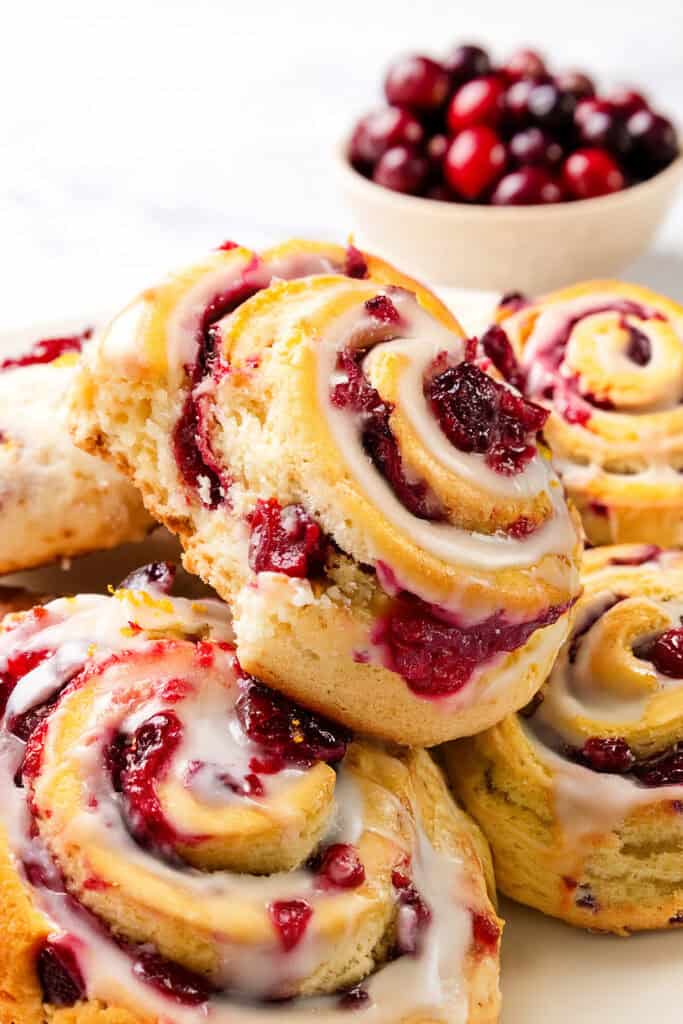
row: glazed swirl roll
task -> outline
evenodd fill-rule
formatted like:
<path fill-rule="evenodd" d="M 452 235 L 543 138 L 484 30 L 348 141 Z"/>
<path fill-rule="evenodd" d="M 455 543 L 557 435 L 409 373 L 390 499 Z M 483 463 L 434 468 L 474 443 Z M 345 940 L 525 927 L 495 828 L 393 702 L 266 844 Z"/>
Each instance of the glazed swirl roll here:
<path fill-rule="evenodd" d="M 485 727 L 526 702 L 538 687 L 568 627 L 568 613 L 577 594 L 578 531 L 538 435 L 548 413 L 487 373 L 452 316 L 431 293 L 373 257 L 328 246 L 294 243 L 260 256 L 240 248 L 228 249 L 142 296 L 109 327 L 83 371 L 73 401 L 75 435 L 79 444 L 112 458 L 132 476 L 154 514 L 180 535 L 189 565 L 233 605 L 238 655 L 244 668 L 291 696 L 349 726 L 399 742 L 428 745 Z"/>
<path fill-rule="evenodd" d="M 0 814 L 10 849 L 0 859 L 3 909 L 12 914 L 14 943 L 0 952 L 0 1017 L 28 1024 L 50 1020 L 60 1007 L 76 1006 L 68 1021 L 116 1020 L 194 1022 L 330 1021 L 351 1007 L 388 1024 L 442 1021 L 487 1022 L 497 1019 L 499 922 L 486 891 L 492 876 L 487 848 L 475 825 L 452 802 L 439 769 L 425 752 L 394 751 L 353 738 L 346 730 L 279 696 L 242 671 L 234 653 L 226 607 L 217 601 L 192 602 L 167 595 L 168 570 L 157 564 L 108 596 L 86 595 L 56 601 L 12 619 L 0 638 L 4 715 L 0 732 L 0 768 L 4 796 Z M 112 1008 L 133 1016 L 111 1018 Z"/>
<path fill-rule="evenodd" d="M 501 306 L 499 318 L 519 358 L 528 396 L 553 410 L 544 430 L 566 489 L 579 508 L 588 538 L 593 544 L 645 542 L 676 546 L 683 542 L 683 306 L 641 287 L 609 281 L 589 282 L 551 294 L 531 303 L 517 298 Z"/>
<path fill-rule="evenodd" d="M 544 687 L 527 708 L 480 736 L 451 745 L 448 756 L 454 788 L 491 841 L 499 888 L 514 898 L 581 927 L 621 932 L 675 926 L 683 923 L 683 738 L 680 731 L 683 718 L 683 555 L 648 545 L 622 545 L 588 551 L 583 575 L 585 591 L 578 604 L 573 631 Z"/>

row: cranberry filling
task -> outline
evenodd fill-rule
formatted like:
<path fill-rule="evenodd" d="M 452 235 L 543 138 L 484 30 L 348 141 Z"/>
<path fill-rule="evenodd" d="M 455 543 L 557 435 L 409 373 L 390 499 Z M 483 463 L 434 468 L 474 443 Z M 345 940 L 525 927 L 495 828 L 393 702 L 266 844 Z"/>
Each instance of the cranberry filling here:
<path fill-rule="evenodd" d="M 683 743 L 677 743 L 665 750 L 648 758 L 638 760 L 624 738 L 620 737 L 590 737 L 580 749 L 566 747 L 564 751 L 572 760 L 594 771 L 624 776 L 628 775 L 633 777 L 648 788 L 683 784 Z"/>
<path fill-rule="evenodd" d="M 472 929 L 473 941 L 476 947 L 480 950 L 488 952 L 495 952 L 500 935 L 500 928 L 496 921 L 490 915 L 472 911 Z"/>
<path fill-rule="evenodd" d="M 622 737 L 601 737 L 595 736 L 586 740 L 579 754 L 580 760 L 594 771 L 616 774 L 625 774 L 633 768 L 636 760 L 628 744 Z"/>
<path fill-rule="evenodd" d="M 506 333 L 500 325 L 493 325 L 481 336 L 481 346 L 484 352 L 491 360 L 493 364 L 505 379 L 523 393 L 526 385 L 526 380 L 524 372 L 518 362 Z"/>
<path fill-rule="evenodd" d="M 652 352 L 650 339 L 643 332 L 632 326 L 626 324 L 625 326 L 629 335 L 629 340 L 626 352 L 629 359 L 640 367 L 647 365 L 650 361 Z"/>
<path fill-rule="evenodd" d="M 404 678 L 413 692 L 426 696 L 437 697 L 455 693 L 466 684 L 475 670 L 498 654 L 511 652 L 524 644 L 537 629 L 553 624 L 567 609 L 569 605 L 551 606 L 534 619 L 517 623 L 507 622 L 503 612 L 497 612 L 481 622 L 470 626 L 461 625 L 453 615 L 408 593 L 404 593 L 392 602 L 389 613 L 376 625 L 373 640 L 384 647 L 385 664 Z"/>
<path fill-rule="evenodd" d="M 66 939 L 52 939 L 48 937 L 38 952 L 36 965 L 44 1002 L 56 1007 L 69 1007 L 86 997 L 85 983 L 73 949 Z"/>
<path fill-rule="evenodd" d="M 32 365 L 51 363 L 63 355 L 70 352 L 80 352 L 84 343 L 92 336 L 92 329 L 89 328 L 77 335 L 44 339 L 36 342 L 28 352 L 21 356 L 13 358 L 8 358 L 0 362 L 0 371 Z"/>
<path fill-rule="evenodd" d="M 431 910 L 418 891 L 410 878 L 400 870 L 393 870 L 392 875 L 392 883 L 397 892 L 398 909 L 396 942 L 397 946 L 397 951 L 401 954 L 413 955 L 419 953 L 424 932 L 431 921 L 432 915 Z"/>
<path fill-rule="evenodd" d="M 283 952 L 290 952 L 299 944 L 303 937 L 314 909 L 304 899 L 292 899 L 294 900 L 274 901 L 268 905 L 268 913 L 277 933 Z"/>
<path fill-rule="evenodd" d="M 35 668 L 55 652 L 50 650 L 40 649 L 14 653 L 8 657 L 5 671 L 0 673 L 0 717 L 4 714 L 9 699 L 19 680 Z M 8 724 L 11 730 L 17 725 L 18 719 Z"/>
<path fill-rule="evenodd" d="M 359 887 L 365 880 L 365 869 L 354 846 L 349 844 L 337 843 L 329 846 L 323 853 L 317 873 L 318 882 L 325 888 L 333 888 L 350 889 Z"/>
<path fill-rule="evenodd" d="M 236 713 L 242 729 L 251 740 L 265 748 L 264 752 L 267 757 L 280 757 L 287 763 L 300 767 L 309 767 L 317 761 L 323 761 L 332 764 L 342 760 L 351 739 L 351 733 L 343 727 L 294 704 L 259 683 L 249 679 L 236 703 Z"/>
<path fill-rule="evenodd" d="M 381 294 L 370 299 L 365 302 L 365 308 L 368 314 L 375 319 L 383 323 L 399 324 L 402 321 L 400 315 L 395 305 L 388 296 Z"/>
<path fill-rule="evenodd" d="M 176 424 L 173 435 L 173 448 L 178 467 L 185 484 L 198 492 L 205 481 L 202 491 L 202 501 L 211 509 L 217 509 L 224 499 L 224 489 L 219 474 L 214 466 L 207 464 L 200 447 L 200 422 L 199 405 L 191 391 L 185 401 L 181 415 Z"/>
<path fill-rule="evenodd" d="M 177 565 L 168 561 L 162 561 L 148 564 L 135 570 L 127 576 L 119 585 L 121 589 L 142 590 L 154 589 L 168 595 L 172 593 L 177 571 Z"/>
<path fill-rule="evenodd" d="M 409 481 L 404 471 L 400 450 L 390 427 L 391 405 L 382 401 L 381 397 L 368 381 L 363 372 L 362 363 L 368 351 L 361 349 L 345 349 L 338 354 L 337 369 L 345 378 L 334 386 L 331 395 L 332 405 L 359 413 L 362 421 L 361 439 L 364 449 L 377 469 L 385 478 L 400 502 L 417 518 L 435 521 L 443 519 L 444 514 L 440 501 L 424 481 Z"/>
<path fill-rule="evenodd" d="M 521 472 L 536 453 L 535 436 L 543 427 L 549 415 L 548 411 L 524 399 L 490 377 L 471 362 L 462 362 L 456 366 L 449 367 L 427 381 L 425 392 L 443 431 L 454 446 L 463 451 L 484 454 L 488 465 L 500 474 L 509 475 Z"/>
<path fill-rule="evenodd" d="M 366 279 L 369 275 L 369 269 L 365 255 L 353 245 L 351 243 L 346 250 L 344 273 L 349 277 L 356 279 Z"/>
<path fill-rule="evenodd" d="M 650 661 L 661 674 L 678 679 L 683 679 L 683 628 L 672 628 L 661 634 L 658 638 L 642 647 L 637 652 L 637 656 Z"/>
<path fill-rule="evenodd" d="M 255 573 L 269 571 L 283 573 L 291 577 L 306 578 L 319 574 L 323 568 L 329 543 L 316 521 L 299 505 L 289 505 L 283 508 L 275 498 L 259 500 L 248 518 L 250 530 L 249 551 L 249 565 Z"/>
<path fill-rule="evenodd" d="M 638 763 L 632 771 L 641 783 L 648 787 L 657 787 L 667 785 L 683 785 L 683 743 L 677 743 L 667 751 Z"/>
<path fill-rule="evenodd" d="M 207 1002 L 213 990 L 206 978 L 173 961 L 168 960 L 157 953 L 144 951 L 137 956 L 133 964 L 133 975 L 151 986 L 163 995 L 171 998 L 179 1005 L 195 1006 Z"/>

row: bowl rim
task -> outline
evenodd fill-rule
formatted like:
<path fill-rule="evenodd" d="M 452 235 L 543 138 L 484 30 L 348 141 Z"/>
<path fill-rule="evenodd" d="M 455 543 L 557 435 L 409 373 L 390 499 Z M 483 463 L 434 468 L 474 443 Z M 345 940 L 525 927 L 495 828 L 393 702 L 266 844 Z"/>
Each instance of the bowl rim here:
<path fill-rule="evenodd" d="M 494 216 L 500 219 L 507 218 L 561 217 L 569 212 L 576 214 L 580 211 L 597 211 L 598 206 L 608 208 L 628 205 L 641 199 L 646 191 L 654 191 L 666 184 L 674 185 L 683 175 L 683 148 L 670 164 L 651 178 L 613 193 L 602 196 L 557 203 L 501 206 L 445 201 L 393 191 L 375 183 L 356 170 L 350 162 L 348 156 L 350 139 L 348 135 L 336 148 L 336 160 L 339 172 L 344 176 L 351 187 L 387 206 L 402 202 L 414 211 L 455 217 L 462 215 L 483 220 Z"/>

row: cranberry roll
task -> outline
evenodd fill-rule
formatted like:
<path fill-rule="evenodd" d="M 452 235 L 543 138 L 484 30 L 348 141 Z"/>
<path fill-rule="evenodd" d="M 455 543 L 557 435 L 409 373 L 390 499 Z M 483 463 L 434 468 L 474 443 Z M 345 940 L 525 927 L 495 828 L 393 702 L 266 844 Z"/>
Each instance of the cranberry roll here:
<path fill-rule="evenodd" d="M 130 578 L 110 596 L 85 595 L 55 601 L 11 620 L 0 636 L 4 712 L 0 729 L 1 817 L 6 836 L 0 855 L 3 927 L 14 941 L 0 945 L 0 1019 L 19 1024 L 172 1021 L 176 1024 L 263 1024 L 266 1020 L 331 1022 L 352 1008 L 381 1023 L 494 1022 L 498 1014 L 498 953 L 501 925 L 488 894 L 492 879 L 488 849 L 476 826 L 454 803 L 437 766 L 425 751 L 392 750 L 363 739 L 283 697 L 244 672 L 235 656 L 227 608 L 215 599 L 198 602 L 170 596 L 171 571 L 158 563 Z"/>
<path fill-rule="evenodd" d="M 487 373 L 451 315 L 431 293 L 374 258 L 328 246 L 294 243 L 260 256 L 239 247 L 221 252 L 142 296 L 111 325 L 89 357 L 74 392 L 74 430 L 78 443 L 117 462 L 141 489 L 150 510 L 181 537 L 188 567 L 213 585 L 232 607 L 241 665 L 273 687 L 352 728 L 405 744 L 428 745 L 485 728 L 525 703 L 539 687 L 568 628 L 568 614 L 577 593 L 578 531 L 538 435 L 548 413 Z"/>
<path fill-rule="evenodd" d="M 40 339 L 30 344 L 11 344 L 0 355 L 0 573 L 9 573 L 142 538 L 152 523 L 136 490 L 121 474 L 75 447 L 71 440 L 66 421 L 65 396 L 71 384 L 82 346 L 91 342 L 89 329 L 81 334 Z"/>
<path fill-rule="evenodd" d="M 491 841 L 498 885 L 509 896 L 577 926 L 626 934 L 636 930 L 675 927 L 683 924 L 683 554 L 646 545 L 620 545 L 587 551 L 583 576 L 585 591 L 578 604 L 573 631 L 545 685 L 526 709 L 479 736 L 450 745 L 446 756 L 455 791 Z"/>
<path fill-rule="evenodd" d="M 500 307 L 500 321 L 521 362 L 515 379 L 524 378 L 528 396 L 553 411 L 544 430 L 558 470 L 569 494 L 579 508 L 588 540 L 594 544 L 641 542 L 680 546 L 683 540 L 683 308 L 667 298 L 633 285 L 609 281 L 583 283 L 530 302 L 514 296 Z M 504 340 L 494 329 L 488 336 L 494 350 L 502 351 Z"/>

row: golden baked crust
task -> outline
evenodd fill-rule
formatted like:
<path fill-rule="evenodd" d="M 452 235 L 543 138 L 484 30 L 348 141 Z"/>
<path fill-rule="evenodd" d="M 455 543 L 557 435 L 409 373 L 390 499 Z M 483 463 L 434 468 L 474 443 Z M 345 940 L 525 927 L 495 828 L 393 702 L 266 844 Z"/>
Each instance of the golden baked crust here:
<path fill-rule="evenodd" d="M 683 681 L 658 669 L 652 645 L 659 636 L 678 634 L 683 608 L 683 555 L 645 545 L 620 545 L 586 552 L 583 577 L 585 591 L 577 606 L 574 629 L 537 701 L 523 714 L 512 716 L 484 734 L 449 745 L 443 754 L 454 790 L 491 842 L 498 888 L 513 898 L 580 927 L 626 934 L 636 930 L 675 927 L 683 923 L 683 872 L 680 855 L 683 831 L 681 772 L 676 768 L 683 715 Z"/>
<path fill-rule="evenodd" d="M 462 332 L 453 317 L 431 293 L 381 261 L 362 253 L 368 273 L 358 278 L 343 272 L 349 255 L 336 246 L 295 241 L 260 255 L 238 247 L 220 252 L 144 294 L 113 323 L 84 365 L 73 393 L 73 433 L 78 444 L 113 461 L 135 481 L 149 509 L 182 539 L 187 567 L 211 584 L 233 607 L 239 656 L 245 668 L 294 698 L 357 729 L 398 742 L 427 745 L 484 728 L 527 701 L 538 686 L 568 628 L 568 612 L 577 593 L 578 531 L 542 449 L 530 444 L 528 466 L 517 474 L 494 473 L 480 452 L 461 451 L 448 443 L 422 392 L 435 359 L 464 363 Z M 273 571 L 253 554 L 255 532 L 270 529 L 280 512 L 286 515 L 272 529 L 321 531 L 332 542 L 318 570 Z M 360 438 L 369 409 L 343 407 L 331 391 L 359 370 L 348 364 L 363 351 L 363 396 L 348 401 L 372 401 L 386 411 L 371 461 Z M 485 647 L 499 624 L 513 629 L 530 625 L 499 651 L 472 658 L 469 674 L 441 667 L 441 690 L 429 663 L 440 647 L 461 643 L 471 651 Z M 395 653 L 392 629 L 403 612 L 451 638 L 425 644 L 423 678 L 416 680 L 410 649 Z M 487 637 L 461 640 L 462 632 L 490 629 Z"/>
<path fill-rule="evenodd" d="M 588 539 L 593 545 L 630 542 L 656 543 L 666 547 L 683 545 L 683 358 L 683 306 L 644 287 L 609 280 L 584 282 L 528 302 L 513 301 L 501 307 L 498 316 L 527 374 L 530 396 L 554 409 L 544 431 L 567 490 L 579 510 Z"/>
<path fill-rule="evenodd" d="M 427 753 L 359 741 L 287 703 L 241 673 L 230 644 L 227 611 L 217 603 L 170 598 L 151 583 L 146 589 L 119 590 L 111 597 L 86 595 L 55 601 L 15 619 L 0 637 L 0 659 L 16 677 L 0 730 L 0 774 L 7 799 L 0 808 L 0 821 L 10 841 L 0 840 L 0 886 L 3 928 L 12 942 L 0 944 L 0 1021 L 4 1024 L 124 1024 L 204 1020 L 208 1004 L 216 1021 L 241 1019 L 241 1000 L 300 995 L 298 1020 L 333 1020 L 339 996 L 356 983 L 366 987 L 385 1024 L 423 1024 L 460 1019 L 476 1024 L 493 1024 L 499 1014 L 498 951 L 502 923 L 494 913 L 491 858 L 479 829 L 451 799 L 440 771 Z M 149 966 L 181 981 L 201 994 L 195 1011 L 148 984 Z M 66 949 L 84 999 L 44 972 Z M 328 864 L 339 843 L 359 876 L 342 884 Z M 299 912 L 302 904 L 308 916 L 293 943 L 286 922 L 278 932 L 276 908 Z M 51 664 L 56 667 L 51 693 L 28 676 Z M 438 962 L 443 987 L 436 998 L 431 966 Z M 78 672 L 66 657 L 76 649 L 82 651 Z M 23 723 L 26 713 L 38 715 L 30 728 Z M 278 1013 L 262 1005 L 263 1021 Z"/>

